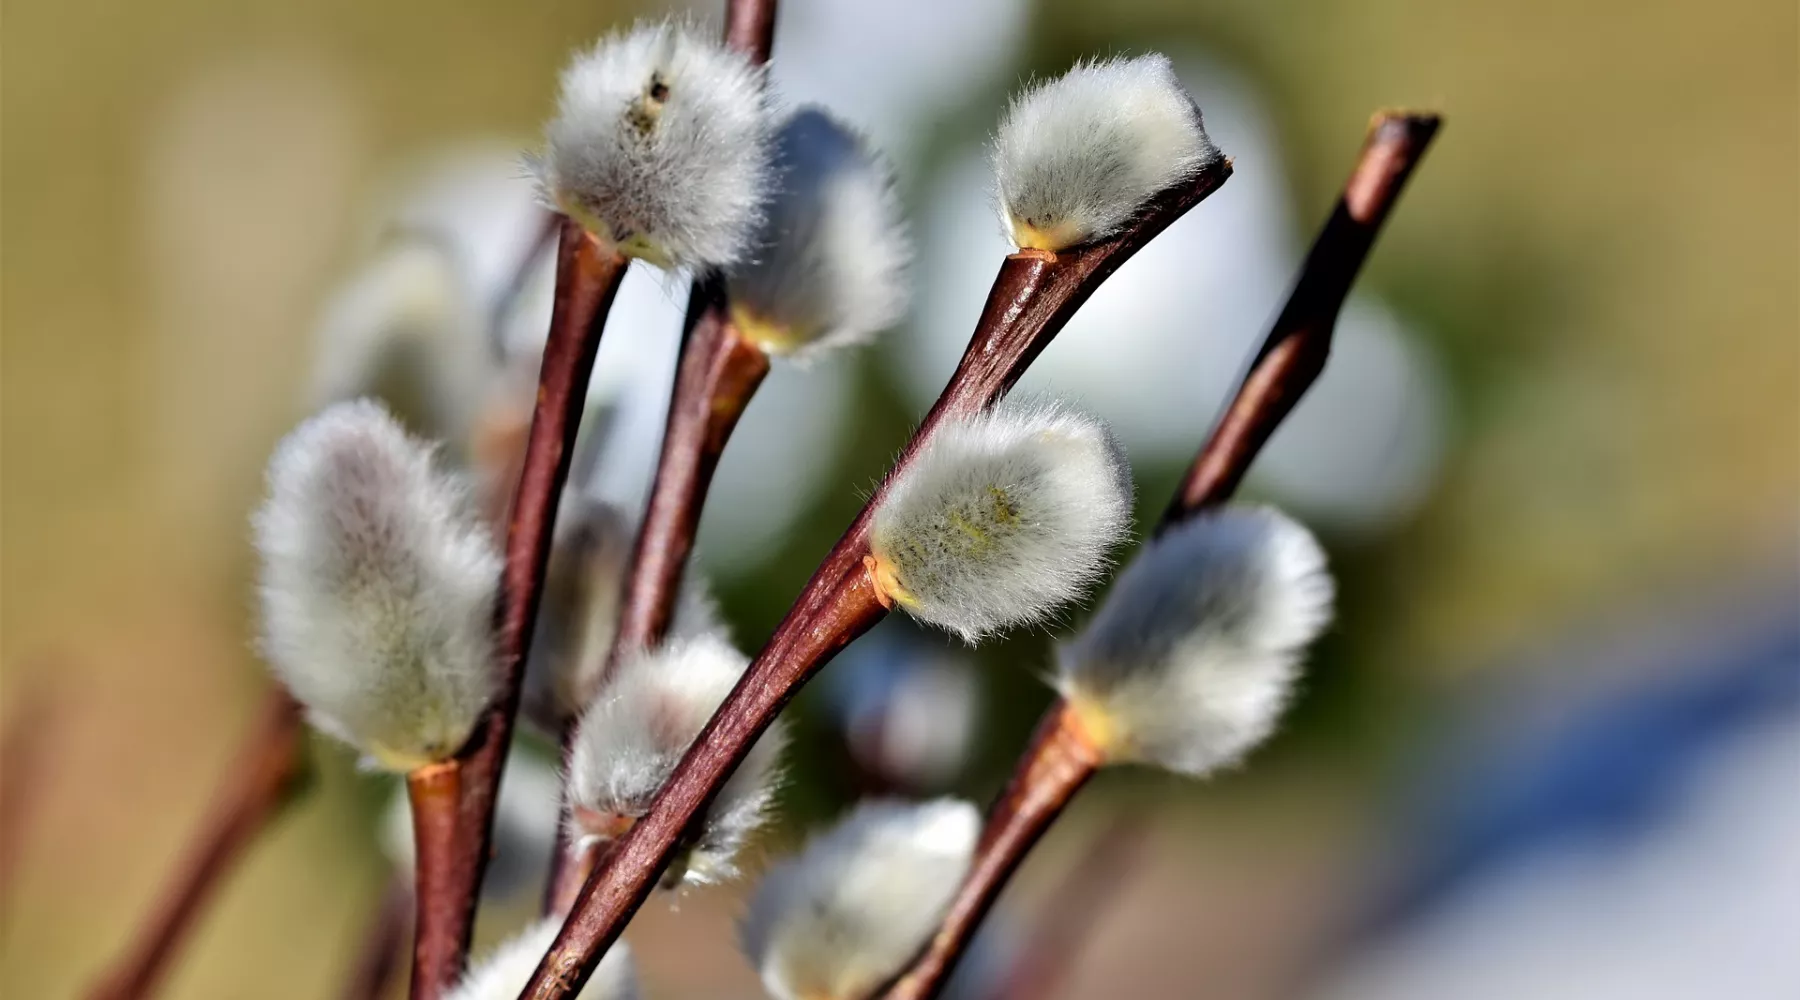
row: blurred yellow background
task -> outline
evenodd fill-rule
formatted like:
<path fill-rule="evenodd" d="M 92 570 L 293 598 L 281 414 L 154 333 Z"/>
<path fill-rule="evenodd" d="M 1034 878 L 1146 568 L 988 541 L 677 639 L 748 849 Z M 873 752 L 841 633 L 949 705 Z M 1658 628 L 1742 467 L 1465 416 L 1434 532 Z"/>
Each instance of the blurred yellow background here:
<path fill-rule="evenodd" d="M 633 11 L 619 4 L 569 2 L 7 0 L 0 18 L 0 693 L 8 721 L 29 694 L 46 745 L 0 934 L 0 995 L 73 996 L 119 948 L 249 724 L 264 680 L 252 656 L 246 516 L 270 445 L 299 416 L 309 336 L 324 291 L 343 273 L 363 213 L 397 162 L 469 133 L 531 140 L 566 55 Z M 1371 109 L 1399 103 L 1444 109 L 1446 129 L 1381 240 L 1366 277 L 1436 325 L 1463 416 L 1442 483 L 1358 603 L 1386 607 L 1379 636 L 1355 639 L 1360 662 L 1430 686 L 1644 595 L 1715 577 L 1792 569 L 1800 480 L 1800 39 L 1792 0 L 1716 0 L 1707 4 L 1560 1 L 1048 2 L 1029 13 L 1031 52 L 1106 51 L 1163 44 L 1172 36 L 1228 51 L 1271 97 L 1302 226 L 1325 214 Z M 324 768 L 320 795 L 288 819 L 230 883 L 175 971 L 166 994 L 177 997 L 317 997 L 333 990 L 380 883 L 381 862 L 354 829 L 374 801 L 346 768 Z M 696 899 L 657 925 L 684 917 L 714 940 L 701 961 L 653 936 L 646 957 L 657 996 L 751 996 L 751 979 L 730 965 L 727 899 Z M 1188 842 L 1167 848 L 1173 863 L 1230 871 L 1231 844 L 1271 827 L 1297 842 L 1292 883 L 1338 851 L 1275 821 L 1210 827 L 1225 847 L 1208 855 Z M 1258 817 L 1335 814 L 1352 791 L 1279 792 Z M 1095 959 L 1124 961 L 1143 940 L 1115 940 Z M 1177 980 L 1142 995 L 1189 996 Z"/>

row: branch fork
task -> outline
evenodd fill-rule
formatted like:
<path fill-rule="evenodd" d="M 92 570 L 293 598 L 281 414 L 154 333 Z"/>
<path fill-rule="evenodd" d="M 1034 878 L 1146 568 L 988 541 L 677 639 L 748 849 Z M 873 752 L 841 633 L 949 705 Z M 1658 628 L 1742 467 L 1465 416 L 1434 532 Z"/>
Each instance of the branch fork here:
<path fill-rule="evenodd" d="M 978 412 L 1001 398 L 1106 277 L 1177 218 L 1217 189 L 1230 174 L 1230 161 L 1220 161 L 1189 183 L 1155 198 L 1130 228 L 1110 239 L 1056 253 L 1034 251 L 1011 254 L 1004 260 L 971 342 L 948 386 L 871 500 L 830 553 L 718 714 L 709 722 L 649 810 L 582 887 L 570 915 L 522 997 L 537 1000 L 571 997 L 579 990 L 678 852 L 682 835 L 794 693 L 835 654 L 886 616 L 881 593 L 864 564 L 872 515 L 889 485 L 946 420 Z"/>

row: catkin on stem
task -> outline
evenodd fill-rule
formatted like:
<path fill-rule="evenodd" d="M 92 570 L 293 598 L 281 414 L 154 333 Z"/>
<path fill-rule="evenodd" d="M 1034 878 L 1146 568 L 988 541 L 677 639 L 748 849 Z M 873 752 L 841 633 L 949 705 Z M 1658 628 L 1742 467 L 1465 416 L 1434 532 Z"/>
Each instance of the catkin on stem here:
<path fill-rule="evenodd" d="M 889 167 L 861 136 L 819 108 L 807 108 L 789 116 L 776 136 L 773 184 L 764 219 L 750 258 L 730 269 L 727 274 L 732 316 L 738 330 L 769 354 L 807 359 L 832 348 L 864 342 L 900 319 L 910 298 L 905 275 L 913 253 Z"/>
<path fill-rule="evenodd" d="M 1153 196 L 1192 179 L 1223 157 L 1206 133 L 1200 110 L 1178 81 L 1167 56 L 1152 54 L 1134 58 L 1079 63 L 1064 75 L 1015 96 L 993 142 L 993 160 L 1002 222 L 1020 248 L 1057 251 L 1115 234 L 1133 220 Z"/>
<path fill-rule="evenodd" d="M 894 480 L 874 516 L 868 564 L 885 598 L 915 616 L 973 641 L 1006 628 L 1042 620 L 1058 606 L 1078 597 L 1105 571 L 1110 551 L 1128 532 L 1132 491 L 1129 469 L 1119 447 L 1103 423 L 1058 403 L 1008 401 L 973 417 L 944 425 Z"/>
<path fill-rule="evenodd" d="M 462 479 L 435 466 L 433 449 L 409 436 L 378 403 L 359 401 L 333 405 L 301 425 L 280 444 L 268 465 L 268 498 L 252 522 L 261 563 L 262 649 L 276 674 L 302 704 L 317 727 L 353 746 L 381 768 L 401 772 L 446 759 L 461 747 L 493 692 L 491 614 L 501 559 Z"/>
<path fill-rule="evenodd" d="M 532 163 L 547 201 L 619 251 L 664 267 L 724 266 L 744 258 L 761 217 L 767 184 L 772 123 L 768 108 L 764 68 L 680 22 L 645 23 L 603 39 L 563 72 L 556 115 L 546 127 L 546 151 Z"/>
<path fill-rule="evenodd" d="M 1304 527 L 1269 508 L 1239 507 L 1204 513 L 1150 541 L 1119 577 L 1089 625 L 1059 649 L 1059 689 L 1111 762 L 1143 762 L 1190 775 L 1204 775 L 1238 760 L 1272 731 L 1295 683 L 1302 651 L 1330 621 L 1333 586 L 1321 547 Z"/>
<path fill-rule="evenodd" d="M 636 654 L 617 666 L 584 714 L 570 747 L 567 782 L 571 841 L 590 844 L 620 837 L 645 812 L 699 732 L 740 679 L 749 659 L 717 635 L 672 640 L 653 652 Z M 779 724 L 764 735 L 712 803 L 682 862 L 671 868 L 664 885 L 721 882 L 737 875 L 736 856 L 750 837 L 767 822 L 781 775 L 779 764 L 785 735 Z"/>

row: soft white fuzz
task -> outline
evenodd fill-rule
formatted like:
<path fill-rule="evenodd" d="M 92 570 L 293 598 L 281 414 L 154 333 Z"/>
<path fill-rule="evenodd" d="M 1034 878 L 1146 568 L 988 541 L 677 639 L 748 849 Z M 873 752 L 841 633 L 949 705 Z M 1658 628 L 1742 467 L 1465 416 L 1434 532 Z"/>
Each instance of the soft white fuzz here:
<path fill-rule="evenodd" d="M 624 251 L 665 267 L 726 266 L 742 258 L 758 225 L 767 182 L 771 118 L 767 108 L 764 69 L 709 36 L 681 23 L 660 21 L 608 36 L 564 70 L 556 115 L 546 128 L 546 153 L 534 166 L 547 197 L 554 205 Z"/>
<path fill-rule="evenodd" d="M 432 449 L 406 434 L 383 407 L 367 400 L 333 405 L 299 426 L 276 448 L 267 473 L 269 497 L 252 521 L 261 562 L 262 649 L 280 679 L 307 709 L 315 725 L 358 749 L 381 767 L 402 772 L 449 756 L 462 746 L 493 691 L 491 618 L 501 559 L 461 480 L 435 467 Z"/>
<path fill-rule="evenodd" d="M 466 442 L 491 372 L 486 339 L 486 315 L 469 288 L 469 279 L 446 244 L 413 235 L 394 240 L 345 284 L 327 306 L 317 328 L 312 393 L 316 406 L 367 396 L 381 397 L 414 429 L 427 437 L 459 443 Z"/>
<path fill-rule="evenodd" d="M 912 248 L 888 166 L 862 137 L 818 108 L 796 112 L 783 125 L 776 139 L 774 186 L 751 258 L 729 273 L 731 307 L 739 329 L 770 354 L 803 356 L 833 347 L 863 342 L 900 319 L 910 297 L 905 275 Z"/>
<path fill-rule="evenodd" d="M 830 831 L 811 839 L 800 854 L 773 867 L 758 886 L 741 925 L 740 941 L 775 1000 L 863 1000 L 910 961 L 931 936 L 969 867 L 980 828 L 978 810 L 964 801 L 944 799 L 916 805 L 892 801 L 865 802 Z"/>
<path fill-rule="evenodd" d="M 557 521 L 551 556 L 522 695 L 522 712 L 549 734 L 560 734 L 562 726 L 579 715 L 597 689 L 616 633 L 636 533 L 624 513 L 614 505 L 570 491 L 566 494 Z M 699 573 L 691 568 L 685 575 L 682 589 L 669 632 L 673 638 L 693 637 L 720 630 L 717 610 Z"/>
<path fill-rule="evenodd" d="M 1133 484 L 1122 452 L 1103 422 L 1057 403 L 1007 401 L 977 416 L 943 425 L 892 485 L 873 518 L 870 566 L 885 596 L 916 617 L 954 632 L 970 642 L 1008 627 L 1041 620 L 1057 606 L 1080 596 L 1107 567 L 1109 550 L 1123 539 L 1129 528 Z"/>
<path fill-rule="evenodd" d="M 447 995 L 446 1000 L 515 1000 L 524 991 L 539 963 L 552 944 L 561 925 L 561 919 L 549 918 L 534 924 L 499 946 L 471 968 L 460 983 Z M 620 940 L 607 950 L 589 981 L 577 995 L 577 1000 L 636 1000 L 639 996 L 636 969 L 627 944 Z"/>
<path fill-rule="evenodd" d="M 1060 689 L 1110 760 L 1141 762 L 1200 776 L 1235 762 L 1270 733 L 1289 698 L 1303 650 L 1329 622 L 1334 589 L 1320 546 L 1305 528 L 1272 509 L 1244 507 L 1203 515 L 1149 543 L 1121 574 L 1088 627 L 1060 649 Z"/>
<path fill-rule="evenodd" d="M 1055 251 L 1111 235 L 1125 226 L 1154 195 L 1192 178 L 1222 155 L 1204 131 L 1201 112 L 1180 84 L 1166 56 L 1153 54 L 1136 58 L 1078 63 L 1066 74 L 1015 97 L 995 137 L 993 157 L 1002 222 L 1018 246 Z"/>
<path fill-rule="evenodd" d="M 621 663 L 581 718 L 570 754 L 568 788 L 572 809 L 570 837 L 578 842 L 593 842 L 619 836 L 646 810 L 696 737 L 740 679 L 750 660 L 720 637 L 676 638 L 653 652 L 632 657 Z M 710 806 L 695 844 L 688 845 L 688 855 L 665 875 L 665 884 L 720 882 L 736 875 L 736 854 L 769 817 L 780 778 L 779 758 L 786 734 L 779 721 L 762 736 Z"/>

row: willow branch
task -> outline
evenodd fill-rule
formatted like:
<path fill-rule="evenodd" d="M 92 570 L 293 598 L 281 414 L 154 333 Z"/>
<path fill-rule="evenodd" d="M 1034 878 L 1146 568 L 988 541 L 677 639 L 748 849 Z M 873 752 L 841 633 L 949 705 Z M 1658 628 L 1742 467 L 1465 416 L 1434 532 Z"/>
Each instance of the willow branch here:
<path fill-rule="evenodd" d="M 496 611 L 498 694 L 458 757 L 460 785 L 454 844 L 439 860 L 447 868 L 420 882 L 419 912 L 433 914 L 431 925 L 419 927 L 419 937 L 443 938 L 417 946 L 415 954 L 445 955 L 445 968 L 460 971 L 466 961 L 482 879 L 489 856 L 497 794 L 518 707 L 523 670 L 546 574 L 552 529 L 568 473 L 588 386 L 606 316 L 626 269 L 627 259 L 597 242 L 577 224 L 564 219 L 559 236 L 555 296 L 523 466 L 511 509 Z"/>
<path fill-rule="evenodd" d="M 728 317 L 722 290 L 712 285 L 694 290 L 702 304 L 686 336 L 655 480 L 632 560 L 611 658 L 615 663 L 624 650 L 653 646 L 667 636 L 711 480 L 731 433 L 769 370 L 769 357 L 742 335 Z"/>
<path fill-rule="evenodd" d="M 356 955 L 340 995 L 341 1000 L 380 1000 L 386 993 L 408 939 L 414 903 L 411 879 L 397 871 L 384 886 L 372 923 L 359 935 Z"/>
<path fill-rule="evenodd" d="M 406 775 L 415 850 L 414 936 L 410 991 L 411 1000 L 435 1000 L 452 990 L 462 975 L 467 944 L 459 944 L 458 933 L 465 918 L 450 880 L 454 877 L 462 767 L 460 761 L 452 760 L 424 766 Z"/>
<path fill-rule="evenodd" d="M 1440 125 L 1439 115 L 1384 111 L 1374 117 L 1363 148 L 1339 201 L 1313 244 L 1286 303 L 1254 357 L 1235 394 L 1215 424 L 1213 432 L 1186 474 L 1164 518 L 1165 528 L 1231 496 L 1256 455 L 1325 368 L 1338 315 L 1380 229 Z"/>
<path fill-rule="evenodd" d="M 284 690 L 269 694 L 254 732 L 235 757 L 236 763 L 201 827 L 200 835 L 191 845 L 126 952 L 88 995 L 96 1000 L 133 1000 L 151 995 L 206 904 L 258 835 L 266 829 L 302 784 L 305 772 L 303 724 L 299 707 Z"/>
<path fill-rule="evenodd" d="M 888 999 L 936 996 L 1004 886 L 1029 852 L 1101 764 L 1101 752 L 1084 731 L 1067 705 L 1059 701 L 1042 721 L 1017 770 L 993 808 L 976 847 L 974 858 L 963 886 L 950 905 L 936 935 L 910 970 L 885 994 Z"/>
<path fill-rule="evenodd" d="M 728 316 L 722 283 L 714 279 L 695 283 L 658 466 L 623 591 L 620 617 L 607 661 L 607 671 L 632 650 L 653 648 L 665 638 L 679 598 L 685 568 L 692 550 L 709 486 L 728 439 L 770 367 L 768 356 L 741 335 Z M 545 914 L 566 913 L 590 871 L 592 860 L 580 857 L 582 850 L 563 843 L 566 832 L 561 824 L 544 906 Z M 572 727 L 564 727 L 565 758 Z"/>
<path fill-rule="evenodd" d="M 757 64 L 766 63 L 771 56 L 778 0 L 728 0 L 724 38 L 726 46 L 748 54 Z"/>
<path fill-rule="evenodd" d="M 768 356 L 744 338 L 730 321 L 722 278 L 714 272 L 692 282 L 679 362 L 655 477 L 621 597 L 620 619 L 600 677 L 606 676 L 627 652 L 656 646 L 666 637 L 713 474 L 731 433 L 769 369 Z M 545 915 L 566 914 L 595 865 L 597 845 L 580 848 L 567 843 L 567 802 L 562 803 L 542 905 Z M 724 44 L 763 65 L 771 56 L 776 19 L 777 0 L 728 0 Z M 574 728 L 566 721 L 560 738 L 566 767 Z"/>
<path fill-rule="evenodd" d="M 1336 316 L 1381 224 L 1439 124 L 1436 115 L 1377 114 L 1343 195 L 1308 256 L 1288 300 L 1231 401 L 1209 435 L 1156 530 L 1161 531 L 1229 498 L 1267 439 L 1324 368 Z M 973 933 L 1031 847 L 1069 800 L 1052 797 L 1050 809 L 1021 809 L 1021 797 L 1008 793 L 992 809 L 971 870 L 951 905 L 945 922 L 920 959 L 885 993 L 885 1000 L 927 1000 L 938 995 L 972 938 Z M 1027 781 L 1043 772 L 1038 756 L 1057 750 L 1040 740 L 1021 757 L 1013 782 Z M 1059 698 L 1051 705 L 1042 727 L 1052 727 L 1069 718 L 1067 703 Z M 1084 780 L 1060 774 L 1053 791 Z"/>
<path fill-rule="evenodd" d="M 1155 200 L 1135 224 L 1114 238 L 1055 254 L 1039 251 L 1016 253 L 1005 259 L 969 346 L 948 385 L 884 481 L 815 574 L 733 692 L 690 749 L 649 810 L 619 842 L 616 852 L 585 884 L 572 913 L 522 997 L 543 1000 L 574 996 L 669 864 L 682 835 L 794 693 L 839 650 L 878 622 L 885 614 L 863 565 L 873 513 L 893 481 L 945 421 L 979 412 L 1001 398 L 1099 285 L 1143 245 L 1222 184 L 1231 171 L 1223 161 L 1186 187 L 1172 190 Z"/>

